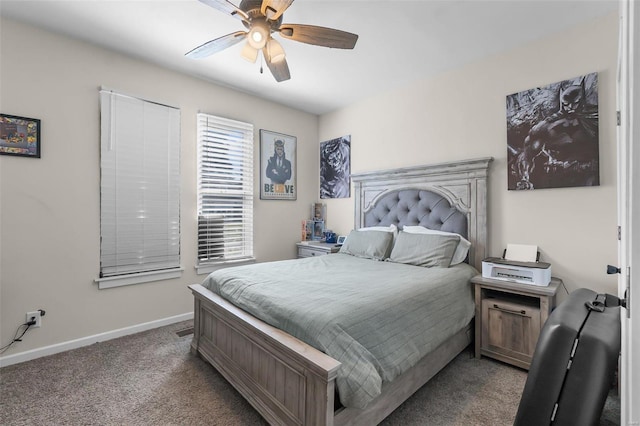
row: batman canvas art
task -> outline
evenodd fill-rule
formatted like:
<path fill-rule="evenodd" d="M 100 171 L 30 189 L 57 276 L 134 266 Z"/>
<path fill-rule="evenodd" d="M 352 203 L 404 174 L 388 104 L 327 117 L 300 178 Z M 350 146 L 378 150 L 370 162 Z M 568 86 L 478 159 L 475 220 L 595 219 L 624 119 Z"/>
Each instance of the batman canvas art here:
<path fill-rule="evenodd" d="M 599 185 L 598 101 L 597 94 L 597 72 L 580 77 L 507 96 L 507 134 L 509 167 L 508 189 L 523 190 L 549 188 Z"/>

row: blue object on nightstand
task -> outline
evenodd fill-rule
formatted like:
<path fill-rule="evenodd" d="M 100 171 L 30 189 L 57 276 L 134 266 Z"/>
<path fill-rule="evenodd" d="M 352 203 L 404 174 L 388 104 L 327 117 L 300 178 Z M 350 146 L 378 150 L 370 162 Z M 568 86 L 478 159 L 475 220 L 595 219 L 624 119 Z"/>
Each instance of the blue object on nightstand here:
<path fill-rule="evenodd" d="M 326 232 L 325 233 L 325 239 L 326 243 L 336 243 L 337 239 L 337 234 L 333 232 L 328 232 L 330 231 Z"/>

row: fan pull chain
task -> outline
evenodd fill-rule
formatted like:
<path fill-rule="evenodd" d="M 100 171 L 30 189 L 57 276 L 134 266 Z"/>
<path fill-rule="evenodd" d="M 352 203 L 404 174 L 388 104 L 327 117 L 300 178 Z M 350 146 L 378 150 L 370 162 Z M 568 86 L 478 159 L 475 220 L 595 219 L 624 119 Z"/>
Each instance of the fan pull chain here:
<path fill-rule="evenodd" d="M 263 74 L 263 57 L 261 54 L 260 57 L 261 61 L 260 66 L 260 73 Z"/>

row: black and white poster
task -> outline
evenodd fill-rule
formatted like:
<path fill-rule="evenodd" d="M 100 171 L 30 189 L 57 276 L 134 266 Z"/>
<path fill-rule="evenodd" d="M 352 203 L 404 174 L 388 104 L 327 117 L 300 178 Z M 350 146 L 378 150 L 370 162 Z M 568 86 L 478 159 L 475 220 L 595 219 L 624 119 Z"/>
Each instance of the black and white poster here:
<path fill-rule="evenodd" d="M 508 170 L 508 190 L 527 190 L 547 188 L 594 186 L 599 185 L 599 136 L 598 107 L 598 73 L 591 73 L 586 75 L 509 95 L 506 99 L 507 118 Z"/>
<path fill-rule="evenodd" d="M 349 135 L 320 143 L 320 199 L 333 198 L 350 198 L 350 150 L 351 136 Z"/>

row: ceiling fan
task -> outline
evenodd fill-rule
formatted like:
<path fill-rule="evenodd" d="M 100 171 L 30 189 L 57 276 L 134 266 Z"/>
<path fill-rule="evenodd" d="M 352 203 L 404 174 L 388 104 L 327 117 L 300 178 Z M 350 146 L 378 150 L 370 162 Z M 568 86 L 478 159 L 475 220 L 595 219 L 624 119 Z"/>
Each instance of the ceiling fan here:
<path fill-rule="evenodd" d="M 269 69 L 274 77 L 279 82 L 290 79 L 290 72 L 285 57 L 285 52 L 279 42 L 272 37 L 272 33 L 279 33 L 281 37 L 304 43 L 332 48 L 353 49 L 358 39 L 358 35 L 335 29 L 317 26 L 300 24 L 282 24 L 283 14 L 295 0 L 242 0 L 238 7 L 226 0 L 198 0 L 203 3 L 235 18 L 240 19 L 248 31 L 237 31 L 207 42 L 185 54 L 189 58 L 198 59 L 206 57 L 232 46 L 246 39 L 247 41 L 240 54 L 247 60 L 255 62 L 261 50 Z"/>

